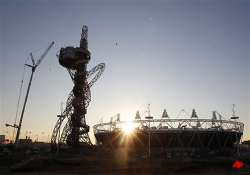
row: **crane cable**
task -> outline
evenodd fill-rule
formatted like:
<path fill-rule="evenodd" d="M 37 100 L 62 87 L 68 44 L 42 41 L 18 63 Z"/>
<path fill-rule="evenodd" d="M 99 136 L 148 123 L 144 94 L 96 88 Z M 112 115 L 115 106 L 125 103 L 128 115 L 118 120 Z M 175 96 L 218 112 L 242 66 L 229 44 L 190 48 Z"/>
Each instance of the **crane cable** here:
<path fill-rule="evenodd" d="M 14 127 L 16 125 L 17 118 L 19 109 L 21 96 L 22 94 L 22 90 L 24 78 L 25 70 L 25 66 L 24 64 L 22 75 L 21 84 L 21 85 L 19 89 L 19 92 L 17 105 L 16 114 L 15 114 Z M 13 128 L 13 132 L 12 141 L 14 139 L 15 133 L 16 128 L 15 127 Z M 25 64 L 27 64 L 26 63 L 29 58 L 28 56 L 24 63 Z"/>

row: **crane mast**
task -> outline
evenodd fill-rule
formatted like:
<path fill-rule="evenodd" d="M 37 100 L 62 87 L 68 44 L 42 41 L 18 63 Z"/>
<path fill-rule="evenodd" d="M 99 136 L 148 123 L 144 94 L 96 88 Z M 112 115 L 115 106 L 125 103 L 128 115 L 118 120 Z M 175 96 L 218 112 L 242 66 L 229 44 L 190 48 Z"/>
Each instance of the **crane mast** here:
<path fill-rule="evenodd" d="M 25 110 L 27 101 L 29 94 L 32 81 L 34 73 L 39 64 L 40 64 L 47 54 L 54 44 L 54 41 L 53 41 L 41 56 L 36 63 L 35 63 L 32 53 L 30 53 L 31 58 L 32 62 L 32 65 L 26 64 L 25 65 L 31 68 L 31 75 L 30 77 L 28 86 L 22 110 L 21 115 L 19 122 L 19 125 L 15 128 L 17 128 L 17 132 L 15 140 L 15 144 L 18 144 L 19 140 L 20 133 L 22 124 L 22 122 Z"/>

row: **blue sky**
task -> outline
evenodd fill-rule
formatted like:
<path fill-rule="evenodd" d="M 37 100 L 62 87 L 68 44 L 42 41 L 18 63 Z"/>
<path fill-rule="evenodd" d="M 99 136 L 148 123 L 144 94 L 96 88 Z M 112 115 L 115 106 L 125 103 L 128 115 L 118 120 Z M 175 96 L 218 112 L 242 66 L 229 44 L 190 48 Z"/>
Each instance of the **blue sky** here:
<path fill-rule="evenodd" d="M 82 24 L 89 25 L 89 46 L 92 56 L 88 69 L 101 62 L 106 62 L 106 69 L 102 77 L 92 88 L 92 101 L 88 109 L 87 122 L 91 125 L 98 123 L 101 118 L 107 121 L 117 113 L 121 113 L 121 119 L 133 119 L 136 110 L 146 111 L 146 104 L 151 103 L 151 112 L 157 119 L 165 107 L 171 117 L 176 117 L 180 110 L 184 109 L 190 113 L 194 107 L 201 118 L 210 118 L 212 109 L 222 113 L 227 120 L 232 112 L 232 104 L 236 104 L 236 113 L 245 124 L 244 138 L 250 138 L 250 16 L 250 2 L 246 0 L 195 0 L 187 1 L 183 0 L 129 1 L 102 0 L 74 1 L 47 1 L 15 0 L 11 1 L 3 0 L 0 3 L 0 67 L 0 98 L 0 117 L 1 121 L 0 132 L 10 134 L 11 130 L 5 128 L 4 123 L 14 121 L 19 89 L 22 76 L 24 62 L 31 51 L 38 58 L 51 41 L 55 41 L 55 45 L 46 57 L 36 72 L 31 89 L 23 122 L 22 136 L 29 130 L 33 136 L 40 135 L 45 140 L 51 133 L 57 119 L 56 115 L 60 112 L 60 103 L 65 102 L 68 94 L 73 86 L 71 79 L 66 70 L 59 65 L 56 55 L 61 47 L 79 45 Z M 30 70 L 26 67 L 21 107 L 29 76 Z"/>

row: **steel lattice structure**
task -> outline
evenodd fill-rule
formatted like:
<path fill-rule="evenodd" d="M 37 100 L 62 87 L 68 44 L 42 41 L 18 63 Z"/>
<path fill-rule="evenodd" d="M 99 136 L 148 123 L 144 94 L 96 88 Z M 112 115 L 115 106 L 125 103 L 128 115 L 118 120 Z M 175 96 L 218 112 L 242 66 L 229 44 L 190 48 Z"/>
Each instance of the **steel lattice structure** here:
<path fill-rule="evenodd" d="M 239 144 L 244 128 L 244 124 L 237 121 L 228 120 L 206 119 L 190 118 L 192 119 L 177 119 L 163 118 L 161 119 L 154 119 L 144 120 L 142 119 L 130 121 L 111 121 L 107 123 L 100 123 L 94 126 L 94 132 L 98 145 L 102 145 L 110 149 L 127 146 L 131 149 L 136 150 L 143 150 L 147 149 L 150 156 L 150 151 L 157 150 L 153 153 L 160 154 L 165 154 L 168 158 L 167 154 L 174 155 L 174 154 L 187 155 L 185 154 L 191 155 L 195 152 L 198 154 L 208 154 L 212 152 L 222 153 L 226 151 L 237 152 Z M 134 128 L 133 134 L 127 138 L 123 131 L 123 126 L 129 122 Z"/>
<path fill-rule="evenodd" d="M 58 143 L 66 143 L 71 146 L 76 147 L 81 144 L 85 144 L 92 145 L 88 134 L 89 130 L 89 127 L 86 123 L 85 119 L 85 115 L 87 112 L 87 108 L 90 102 L 91 98 L 90 87 L 96 82 L 103 72 L 105 67 L 104 63 L 99 64 L 93 68 L 89 71 L 87 71 L 87 64 L 90 59 L 90 53 L 88 50 L 87 33 L 88 31 L 87 26 L 83 26 L 81 38 L 80 43 L 80 47 L 75 48 L 71 47 L 61 48 L 59 57 L 59 61 L 62 66 L 66 67 L 73 81 L 74 85 L 73 89 L 70 93 L 67 100 L 65 109 L 59 117 L 53 130 L 51 140 L 52 149 L 55 149 Z M 64 126 L 62 125 L 66 119 L 66 123 Z"/>
<path fill-rule="evenodd" d="M 244 129 L 244 124 L 241 122 L 234 121 L 228 120 L 224 120 L 202 119 L 159 119 L 145 120 L 141 119 L 143 120 L 136 120 L 130 121 L 134 123 L 135 127 L 139 129 L 140 130 L 144 130 L 145 128 L 148 130 L 154 131 L 165 130 L 195 130 L 193 131 L 200 130 L 216 130 L 233 131 L 237 132 L 242 133 Z M 116 121 L 112 122 L 113 121 L 106 123 L 100 123 L 96 125 L 93 126 L 95 135 L 96 133 L 107 132 L 111 132 L 118 129 L 121 129 L 122 124 L 128 122 L 126 121 Z"/>

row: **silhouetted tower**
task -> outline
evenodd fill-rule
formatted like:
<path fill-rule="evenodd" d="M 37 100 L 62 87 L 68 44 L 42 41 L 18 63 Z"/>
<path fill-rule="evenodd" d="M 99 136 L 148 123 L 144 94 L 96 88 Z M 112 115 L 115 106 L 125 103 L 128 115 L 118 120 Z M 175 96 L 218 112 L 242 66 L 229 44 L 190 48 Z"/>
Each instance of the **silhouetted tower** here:
<path fill-rule="evenodd" d="M 136 111 L 135 121 L 136 120 L 141 120 L 141 117 L 139 111 Z"/>
<path fill-rule="evenodd" d="M 87 26 L 83 26 L 82 31 L 80 43 L 80 47 L 75 47 L 77 48 L 71 47 L 61 48 L 59 56 L 59 63 L 63 66 L 67 68 L 69 72 L 74 83 L 72 104 L 73 108 L 73 112 L 70 117 L 69 128 L 70 129 L 69 134 L 67 137 L 67 144 L 71 146 L 75 147 L 79 146 L 80 140 L 86 144 L 91 144 L 88 134 L 89 130 L 89 126 L 86 123 L 85 119 L 85 115 L 87 112 L 87 101 L 89 90 L 87 79 L 87 65 L 90 59 L 90 53 L 88 50 L 88 43 L 87 39 L 88 35 L 88 30 Z"/>
<path fill-rule="evenodd" d="M 192 111 L 191 118 L 198 118 L 198 116 L 194 108 Z"/>
<path fill-rule="evenodd" d="M 162 115 L 162 118 L 169 118 L 168 114 L 165 108 Z"/>

